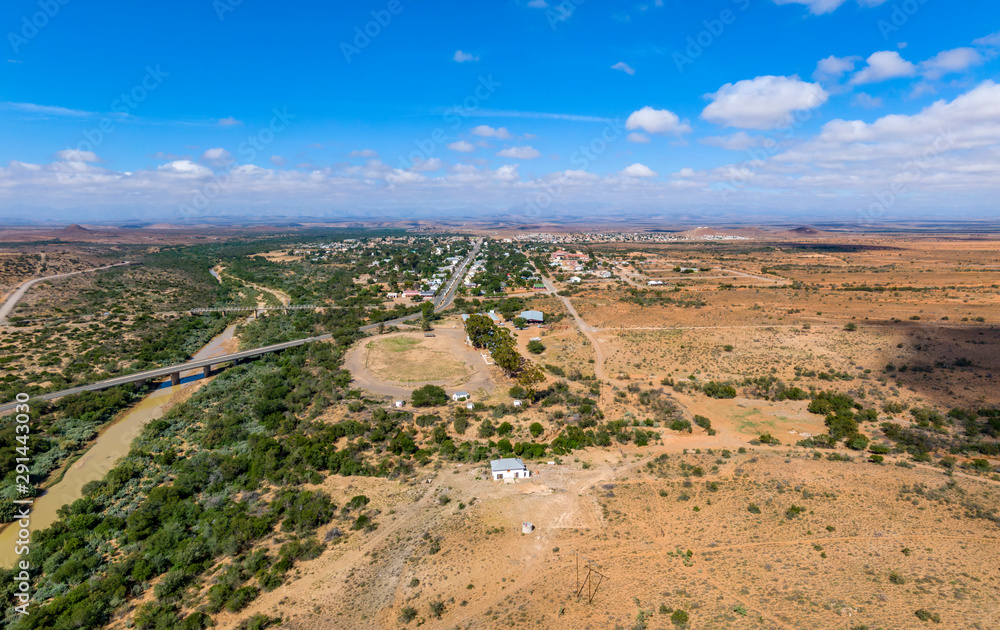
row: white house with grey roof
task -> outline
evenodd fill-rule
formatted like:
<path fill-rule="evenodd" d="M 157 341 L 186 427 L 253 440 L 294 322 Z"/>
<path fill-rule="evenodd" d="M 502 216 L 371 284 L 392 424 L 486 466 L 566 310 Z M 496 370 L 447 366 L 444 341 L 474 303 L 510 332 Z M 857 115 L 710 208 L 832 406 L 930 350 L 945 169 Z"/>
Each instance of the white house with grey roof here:
<path fill-rule="evenodd" d="M 530 477 L 531 473 L 521 459 L 517 458 L 505 458 L 490 461 L 491 471 L 491 478 L 495 480 L 500 480 L 526 478 Z"/>

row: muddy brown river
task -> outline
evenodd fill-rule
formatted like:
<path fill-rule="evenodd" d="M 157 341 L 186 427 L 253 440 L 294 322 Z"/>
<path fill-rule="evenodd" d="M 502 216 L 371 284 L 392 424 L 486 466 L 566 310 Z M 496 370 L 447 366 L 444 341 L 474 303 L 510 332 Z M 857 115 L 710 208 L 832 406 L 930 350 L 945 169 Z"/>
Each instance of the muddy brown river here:
<path fill-rule="evenodd" d="M 49 527 L 57 518 L 57 512 L 60 507 L 73 502 L 82 496 L 82 488 L 86 483 L 103 478 L 129 451 L 132 442 L 147 423 L 162 416 L 172 398 L 201 379 L 201 370 L 182 373 L 182 383 L 175 387 L 170 387 L 169 380 L 143 399 L 102 432 L 92 445 L 66 472 L 62 480 L 37 497 L 32 507 L 29 530 L 33 532 Z M 233 339 L 236 324 L 228 327 L 193 356 L 195 360 L 221 355 L 232 351 L 228 342 Z M 19 527 L 8 525 L 0 534 L 0 566 L 12 567 L 18 557 L 14 553 Z"/>

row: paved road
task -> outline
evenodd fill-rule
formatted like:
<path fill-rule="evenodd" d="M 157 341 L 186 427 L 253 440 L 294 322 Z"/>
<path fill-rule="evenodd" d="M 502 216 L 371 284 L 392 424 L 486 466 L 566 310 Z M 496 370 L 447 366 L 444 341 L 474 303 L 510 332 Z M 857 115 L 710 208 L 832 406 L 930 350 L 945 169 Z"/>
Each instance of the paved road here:
<path fill-rule="evenodd" d="M 435 312 L 440 312 L 449 307 L 454 300 L 455 294 L 468 267 L 478 254 L 482 244 L 482 239 L 479 239 L 467 257 L 457 269 L 449 281 L 447 289 L 432 301 Z M 418 312 L 413 314 L 380 323 L 388 327 L 389 326 L 417 319 L 422 317 L 422 313 Z M 366 331 L 377 329 L 381 324 L 377 323 L 363 326 L 359 330 Z"/>
<path fill-rule="evenodd" d="M 44 394 L 35 398 L 39 400 L 54 400 L 62 397 L 87 391 L 97 391 L 124 384 L 167 377 L 182 372 L 252 357 L 331 338 L 330 334 L 316 336 L 239 352 L 131 374 L 77 387 Z M 443 310 L 451 304 L 466 269 L 480 251 L 482 239 L 476 242 L 473 249 L 456 271 L 449 283 L 448 289 L 433 301 L 436 312 Z M 390 325 L 421 317 L 420 312 L 411 315 L 382 323 Z M 16 403 L 0 404 L 0 414 L 14 409 Z M 47 278 L 40 278 L 22 285 L 21 295 L 33 283 Z M 373 324 L 361 327 L 362 331 L 377 328 L 379 324 Z M 83 273 L 83 271 L 49 277 L 54 278 Z"/>
<path fill-rule="evenodd" d="M 35 400 L 54 400 L 62 397 L 87 391 L 94 391 L 106 389 L 118 385 L 162 378 L 185 371 L 193 370 L 232 361 L 236 361 L 282 350 L 332 338 L 331 333 L 272 345 L 259 348 L 232 353 L 127 375 L 72 388 L 49 393 L 38 396 Z M 16 403 L 0 404 L 0 414 L 14 409 Z"/>
<path fill-rule="evenodd" d="M 118 263 L 101 267 L 37 278 L 26 281 L 19 286 L 0 308 L 0 325 L 7 325 L 7 317 L 16 305 L 23 297 L 30 288 L 39 282 L 67 277 L 84 273 L 107 269 L 119 266 L 129 265 L 135 263 L 128 261 Z"/>

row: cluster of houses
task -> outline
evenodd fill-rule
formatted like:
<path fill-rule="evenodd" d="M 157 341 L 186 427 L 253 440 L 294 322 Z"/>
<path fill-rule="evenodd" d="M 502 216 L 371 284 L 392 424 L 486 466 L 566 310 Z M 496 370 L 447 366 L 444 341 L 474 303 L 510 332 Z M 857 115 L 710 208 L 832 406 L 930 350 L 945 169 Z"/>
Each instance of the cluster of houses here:
<path fill-rule="evenodd" d="M 571 253 L 563 250 L 559 250 L 550 254 L 550 267 L 557 267 L 567 271 L 584 271 L 584 265 L 590 262 L 590 258 L 587 254 Z"/>
<path fill-rule="evenodd" d="M 752 237 L 713 233 L 694 235 L 671 234 L 660 232 L 625 232 L 585 233 L 565 233 L 561 234 L 543 233 L 528 233 L 520 234 L 514 239 L 519 242 L 529 242 L 555 244 L 594 243 L 616 243 L 627 242 L 636 243 L 692 241 L 722 241 L 754 240 Z"/>

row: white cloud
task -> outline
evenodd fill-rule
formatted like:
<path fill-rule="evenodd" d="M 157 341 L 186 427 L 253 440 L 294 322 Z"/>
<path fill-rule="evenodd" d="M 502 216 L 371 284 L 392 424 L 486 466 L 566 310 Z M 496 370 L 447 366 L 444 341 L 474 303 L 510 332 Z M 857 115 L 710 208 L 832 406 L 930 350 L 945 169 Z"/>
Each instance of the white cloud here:
<path fill-rule="evenodd" d="M 517 159 L 534 159 L 540 156 L 540 152 L 530 146 L 526 146 L 522 147 L 510 147 L 500 151 L 495 155 L 502 157 Z"/>
<path fill-rule="evenodd" d="M 283 167 L 288 162 L 283 156 L 279 155 L 272 155 L 269 159 L 271 163 L 278 167 Z"/>
<path fill-rule="evenodd" d="M 223 167 L 233 162 L 232 155 L 226 150 L 222 148 L 211 148 L 206 150 L 201 157 L 202 162 L 215 167 Z"/>
<path fill-rule="evenodd" d="M 464 140 L 460 140 L 447 145 L 447 148 L 457 152 L 470 153 L 475 150 L 475 146 L 471 143 Z"/>
<path fill-rule="evenodd" d="M 781 5 L 794 4 L 799 4 L 807 6 L 812 14 L 819 15 L 829 13 L 834 11 L 847 1 L 845 0 L 774 0 L 775 4 Z M 882 4 L 887 0 L 858 0 L 858 5 L 869 7 L 877 6 Z"/>
<path fill-rule="evenodd" d="M 627 177 L 644 178 L 651 178 L 656 177 L 659 175 L 647 166 L 640 163 L 635 163 L 620 171 L 620 174 Z"/>
<path fill-rule="evenodd" d="M 474 135 L 490 138 L 505 139 L 510 139 L 512 134 L 504 127 L 494 128 L 488 125 L 480 125 L 473 128 L 470 132 Z"/>
<path fill-rule="evenodd" d="M 0 110 L 14 111 L 44 116 L 77 117 L 92 117 L 100 115 L 93 112 L 78 110 L 57 106 L 51 106 L 19 102 L 10 102 L 4 101 L 0 103 Z"/>
<path fill-rule="evenodd" d="M 678 135 L 691 132 L 691 126 L 686 122 L 682 122 L 676 114 L 668 110 L 656 110 L 648 105 L 630 114 L 626 122 L 626 129 L 631 130 L 640 129 L 650 134 L 673 134 Z"/>
<path fill-rule="evenodd" d="M 167 152 L 159 151 L 154 153 L 150 156 L 155 160 L 160 161 L 171 161 L 181 159 L 190 159 L 190 156 L 181 156 Z"/>
<path fill-rule="evenodd" d="M 982 64 L 984 60 L 983 56 L 975 49 L 967 47 L 963 47 L 940 52 L 934 57 L 921 63 L 921 70 L 924 76 L 929 79 L 936 80 L 947 74 L 963 72 L 973 66 Z"/>
<path fill-rule="evenodd" d="M 633 132 L 628 134 L 627 139 L 629 142 L 646 144 L 651 142 L 651 139 L 646 135 L 642 133 L 637 132 Z"/>
<path fill-rule="evenodd" d="M 410 170 L 416 172 L 428 172 L 440 170 L 444 165 L 443 161 L 435 156 L 426 160 L 416 160 Z"/>
<path fill-rule="evenodd" d="M 520 176 L 518 172 L 518 165 L 505 165 L 500 167 L 494 174 L 495 179 L 507 182 L 511 182 L 519 180 Z"/>
<path fill-rule="evenodd" d="M 745 131 L 741 131 L 727 136 L 714 136 L 701 138 L 699 142 L 709 146 L 713 146 L 729 150 L 742 151 L 762 145 L 765 139 L 758 136 L 752 136 Z"/>
<path fill-rule="evenodd" d="M 572 169 L 567 169 L 567 170 L 554 174 L 558 179 L 580 181 L 590 181 L 592 182 L 597 181 L 601 178 L 597 175 L 584 170 Z"/>
<path fill-rule="evenodd" d="M 339 163 L 330 167 L 268 168 L 245 164 L 232 168 L 223 193 L 211 200 L 205 214 L 256 217 L 283 214 L 290 204 L 313 215 L 347 218 L 415 217 L 413 208 L 433 208 L 434 217 L 465 218 L 476 200 L 488 199 L 492 212 L 503 212 L 557 189 L 560 199 L 545 211 L 553 217 L 633 216 L 692 208 L 709 215 L 753 220 L 793 216 L 807 208 L 808 216 L 858 222 L 871 219 L 866 210 L 885 199 L 891 210 L 873 216 L 877 220 L 941 217 L 994 218 L 1000 185 L 1000 86 L 988 80 L 954 99 L 937 101 L 916 113 L 885 115 L 864 120 L 834 120 L 815 133 L 803 128 L 779 144 L 760 144 L 766 151 L 752 149 L 768 137 L 741 130 L 702 142 L 735 150 L 745 147 L 753 151 L 708 169 L 677 168 L 658 176 L 642 164 L 602 173 L 579 170 L 544 172 L 545 159 L 531 163 L 542 173 L 521 176 L 515 163 L 494 170 L 481 163 L 447 164 L 448 160 L 468 157 L 448 152 L 439 156 L 445 167 L 432 174 L 411 168 L 398 171 L 376 159 L 361 164 Z M 44 218 L 114 217 L 129 220 L 153 213 L 170 221 L 216 178 L 212 170 L 201 164 L 177 158 L 160 167 L 131 172 L 106 169 L 101 163 L 72 160 L 73 155 L 57 155 L 48 165 L 13 161 L 0 165 L 0 206 Z M 429 160 L 420 169 L 437 165 Z"/>
<path fill-rule="evenodd" d="M 217 121 L 217 124 L 224 127 L 239 126 L 243 124 L 243 122 L 231 116 L 230 117 L 222 118 Z"/>
<path fill-rule="evenodd" d="M 625 72 L 626 74 L 633 75 L 635 74 L 635 69 L 628 64 L 624 62 L 618 62 L 611 66 L 611 69 L 619 70 Z"/>
<path fill-rule="evenodd" d="M 463 52 L 462 50 L 459 50 L 454 53 L 453 60 L 459 63 L 468 62 L 475 62 L 480 60 L 479 56 L 475 56 L 470 53 Z"/>
<path fill-rule="evenodd" d="M 819 84 L 803 82 L 798 76 L 761 76 L 753 79 L 740 81 L 734 84 L 725 84 L 716 93 L 705 95 L 713 101 L 702 111 L 702 118 L 716 124 L 732 127 L 763 130 L 773 129 L 785 125 L 793 112 L 814 109 L 824 104 L 830 96 Z"/>
<path fill-rule="evenodd" d="M 400 184 L 418 182 L 425 180 L 426 178 L 418 173 L 399 169 L 394 169 L 384 177 L 386 181 L 391 184 Z"/>
<path fill-rule="evenodd" d="M 853 71 L 857 62 L 862 58 L 858 57 L 837 57 L 832 55 L 819 61 L 816 69 L 813 75 L 814 79 L 822 81 L 835 81 L 840 79 L 845 73 Z"/>
<path fill-rule="evenodd" d="M 867 108 L 877 108 L 883 106 L 883 100 L 879 97 L 874 97 L 866 93 L 862 92 L 857 94 L 853 97 L 852 102 L 855 105 Z"/>
<path fill-rule="evenodd" d="M 212 176 L 213 172 L 209 169 L 201 165 L 195 163 L 189 160 L 177 160 L 162 165 L 158 167 L 157 171 L 164 174 L 188 178 L 199 178 Z"/>
<path fill-rule="evenodd" d="M 910 62 L 903 59 L 897 51 L 879 51 L 869 56 L 867 60 L 867 66 L 852 76 L 850 83 L 854 85 L 858 85 L 879 82 L 896 78 L 914 76 L 917 72 L 916 66 Z"/>
<path fill-rule="evenodd" d="M 349 153 L 349 157 L 373 158 L 378 156 L 377 151 L 370 149 L 363 149 L 359 150 L 354 150 Z"/>
<path fill-rule="evenodd" d="M 98 162 L 99 160 L 98 156 L 93 151 L 85 151 L 68 149 L 60 151 L 55 154 L 58 159 L 70 162 L 82 162 L 89 163 Z"/>
<path fill-rule="evenodd" d="M 972 42 L 975 46 L 989 49 L 988 52 L 991 56 L 996 56 L 1000 51 L 1000 31 L 977 39 Z"/>

